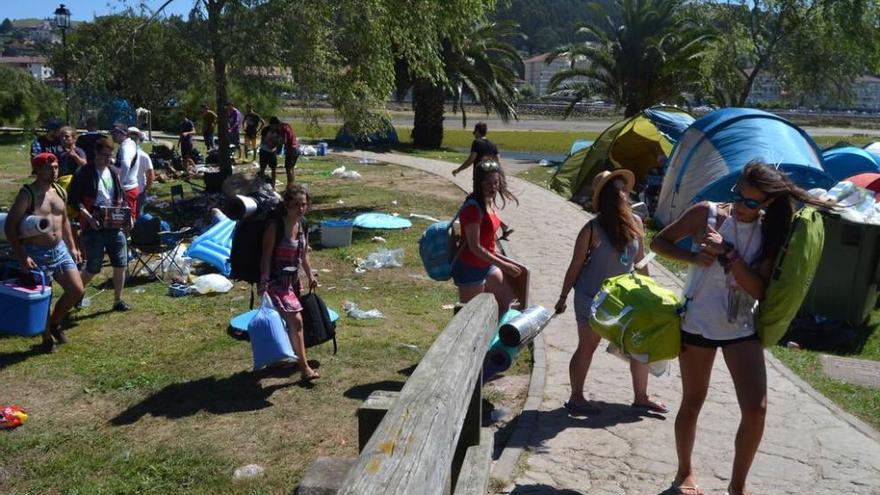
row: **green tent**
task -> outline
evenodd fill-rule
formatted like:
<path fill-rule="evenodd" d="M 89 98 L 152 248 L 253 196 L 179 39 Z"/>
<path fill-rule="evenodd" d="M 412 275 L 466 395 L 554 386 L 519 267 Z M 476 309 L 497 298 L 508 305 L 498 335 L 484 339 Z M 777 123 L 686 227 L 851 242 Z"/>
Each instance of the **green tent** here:
<path fill-rule="evenodd" d="M 603 170 L 611 170 L 619 168 L 627 168 L 635 174 L 637 182 L 641 182 L 652 168 L 657 167 L 661 157 L 668 157 L 679 134 L 695 119 L 683 110 L 672 107 L 652 107 L 632 117 L 618 121 L 606 129 L 590 147 L 578 151 L 567 158 L 551 179 L 550 188 L 580 204 L 587 201 L 591 194 L 590 188 L 593 177 Z"/>

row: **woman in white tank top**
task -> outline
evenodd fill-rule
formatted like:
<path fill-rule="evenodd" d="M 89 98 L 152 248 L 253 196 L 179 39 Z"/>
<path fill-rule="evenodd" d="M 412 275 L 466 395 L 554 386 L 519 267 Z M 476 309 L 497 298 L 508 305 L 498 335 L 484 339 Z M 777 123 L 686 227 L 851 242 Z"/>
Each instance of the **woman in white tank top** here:
<path fill-rule="evenodd" d="M 711 371 L 717 348 L 721 349 L 733 381 L 741 412 L 741 418 L 735 444 L 735 455 L 727 495 L 746 495 L 746 479 L 763 434 L 767 402 L 766 372 L 763 351 L 755 331 L 754 314 L 767 286 L 776 256 L 786 241 L 794 212 L 794 200 L 814 204 L 821 204 L 790 181 L 783 173 L 758 161 L 753 161 L 744 168 L 732 192 L 733 204 L 715 204 L 704 202 L 693 206 L 656 236 L 650 247 L 659 254 L 691 264 L 685 295 L 685 311 L 682 324 L 682 351 L 679 357 L 682 381 L 683 397 L 675 422 L 675 431 L 678 467 L 673 483 L 674 494 L 695 495 L 703 494 L 697 485 L 691 462 L 698 416 L 708 391 Z M 691 236 L 696 249 L 688 250 L 677 247 L 676 242 Z"/>

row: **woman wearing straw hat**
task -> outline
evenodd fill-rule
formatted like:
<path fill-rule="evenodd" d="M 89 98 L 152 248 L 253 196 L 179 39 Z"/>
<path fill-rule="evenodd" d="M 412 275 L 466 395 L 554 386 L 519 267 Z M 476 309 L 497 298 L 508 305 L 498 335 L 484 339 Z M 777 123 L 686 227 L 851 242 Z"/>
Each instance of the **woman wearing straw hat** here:
<path fill-rule="evenodd" d="M 578 330 L 578 345 L 570 362 L 569 371 L 572 390 L 569 400 L 564 404 L 569 413 L 576 415 L 588 415 L 600 413 L 598 409 L 588 403 L 583 392 L 584 383 L 595 351 L 601 339 L 590 327 L 590 310 L 593 299 L 605 279 L 632 271 L 635 264 L 644 257 L 644 230 L 640 218 L 632 213 L 628 199 L 635 183 L 634 174 L 625 168 L 612 171 L 603 171 L 594 178 L 592 186 L 592 207 L 597 216 L 586 224 L 578 234 L 572 258 L 564 279 L 562 290 L 555 307 L 557 314 L 565 311 L 567 298 L 571 289 L 575 288 L 574 307 Z M 632 406 L 643 410 L 660 413 L 669 412 L 664 404 L 650 399 L 647 393 L 648 365 L 630 359 L 630 367 L 635 395 Z M 648 275 L 646 266 L 639 272 Z"/>

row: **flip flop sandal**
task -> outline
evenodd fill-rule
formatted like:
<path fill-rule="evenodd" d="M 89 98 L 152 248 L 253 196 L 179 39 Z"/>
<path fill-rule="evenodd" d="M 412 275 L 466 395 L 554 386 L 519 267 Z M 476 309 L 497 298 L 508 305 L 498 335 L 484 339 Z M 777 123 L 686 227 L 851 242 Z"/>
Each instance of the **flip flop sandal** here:
<path fill-rule="evenodd" d="M 674 495 L 704 495 L 704 492 L 700 489 L 698 485 L 689 485 L 677 484 L 673 482 L 670 489 Z"/>

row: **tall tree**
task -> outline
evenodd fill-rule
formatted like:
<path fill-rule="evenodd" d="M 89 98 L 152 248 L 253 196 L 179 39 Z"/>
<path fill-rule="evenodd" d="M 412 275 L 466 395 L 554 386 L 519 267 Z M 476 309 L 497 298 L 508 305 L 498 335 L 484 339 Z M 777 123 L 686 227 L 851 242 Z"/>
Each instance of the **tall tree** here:
<path fill-rule="evenodd" d="M 61 99 L 61 93 L 57 90 L 32 77 L 25 71 L 4 66 L 0 66 L 0 125 L 12 125 L 33 126 L 38 125 L 49 118 L 58 116 L 62 110 Z"/>
<path fill-rule="evenodd" d="M 672 99 L 677 99 L 690 84 L 698 79 L 700 59 L 705 56 L 713 38 L 708 31 L 695 24 L 685 13 L 682 0 L 615 0 L 607 9 L 599 5 L 592 6 L 602 11 L 601 22 L 589 23 L 580 30 L 590 37 L 590 41 L 558 47 L 547 60 L 548 64 L 562 55 L 569 60 L 569 68 L 554 75 L 549 84 L 549 94 L 567 96 L 573 99 L 566 111 L 567 117 L 578 103 L 594 95 L 600 95 L 614 102 L 618 108 L 623 108 L 625 116 L 631 116 L 648 107 Z"/>
<path fill-rule="evenodd" d="M 0 25 L 0 33 L 5 34 L 10 32 L 14 30 L 14 26 L 12 22 L 9 18 L 4 18 L 4 19 Z"/>
<path fill-rule="evenodd" d="M 876 0 L 728 0 L 724 2 L 698 2 L 694 9 L 706 24 L 716 27 L 722 42 L 716 45 L 703 68 L 703 88 L 721 105 L 745 106 L 757 78 L 767 74 L 772 75 L 791 92 L 804 94 L 833 93 L 845 98 L 851 81 L 858 75 L 875 72 L 878 68 L 880 5 Z"/>
<path fill-rule="evenodd" d="M 413 142 L 418 147 L 437 148 L 442 144 L 445 103 L 447 98 L 453 99 L 453 111 L 462 111 L 462 126 L 467 127 L 466 101 L 474 101 L 482 105 L 487 114 L 494 111 L 504 122 L 516 116 L 515 105 L 517 98 L 515 82 L 523 72 L 523 60 L 510 41 L 521 36 L 515 23 L 508 21 L 496 22 L 476 21 L 470 29 L 452 34 L 442 42 L 443 80 L 435 81 L 424 78 L 414 78 L 408 72 L 406 61 L 402 61 L 398 68 L 402 73 L 398 81 L 397 95 L 400 99 L 408 88 L 412 89 L 414 117 Z"/>

